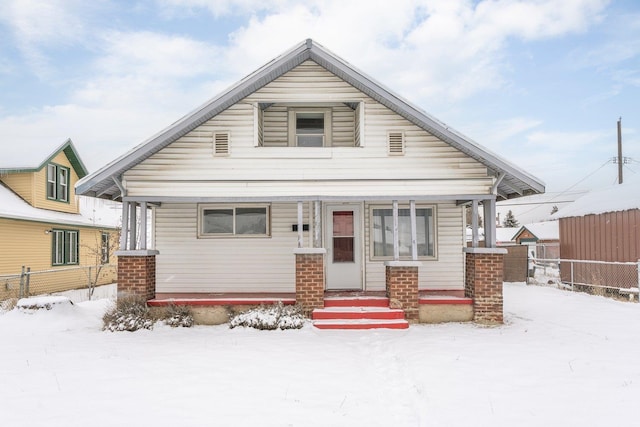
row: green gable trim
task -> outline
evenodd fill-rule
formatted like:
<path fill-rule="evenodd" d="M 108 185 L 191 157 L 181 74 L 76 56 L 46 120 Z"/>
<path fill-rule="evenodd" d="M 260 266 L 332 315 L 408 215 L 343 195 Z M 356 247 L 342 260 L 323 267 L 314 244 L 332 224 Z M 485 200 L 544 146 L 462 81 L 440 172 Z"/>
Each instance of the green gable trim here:
<path fill-rule="evenodd" d="M 38 172 L 47 166 L 60 152 L 64 152 L 71 164 L 74 170 L 80 179 L 88 175 L 88 171 L 80 158 L 74 145 L 70 139 L 67 139 L 64 143 L 53 151 L 38 167 L 32 168 L 0 168 L 0 174 L 20 173 L 29 172 Z"/>

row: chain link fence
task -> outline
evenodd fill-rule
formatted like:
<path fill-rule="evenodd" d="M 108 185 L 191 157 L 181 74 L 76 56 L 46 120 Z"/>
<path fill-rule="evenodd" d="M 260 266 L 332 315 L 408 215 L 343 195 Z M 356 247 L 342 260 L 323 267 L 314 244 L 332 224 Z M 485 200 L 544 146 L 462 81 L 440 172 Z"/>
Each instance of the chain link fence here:
<path fill-rule="evenodd" d="M 565 289 L 616 298 L 627 298 L 633 301 L 639 295 L 640 287 L 640 262 L 611 262 L 588 260 L 551 259 L 539 258 L 529 258 L 529 272 L 528 283 L 555 285 Z"/>
<path fill-rule="evenodd" d="M 98 266 L 81 266 L 37 271 L 33 271 L 28 267 L 23 267 L 21 272 L 11 275 L 0 275 L 0 301 L 8 300 L 14 298 L 19 298 L 78 289 L 89 289 L 89 295 L 94 287 L 114 283 L 117 279 L 117 265 L 107 264 Z"/>

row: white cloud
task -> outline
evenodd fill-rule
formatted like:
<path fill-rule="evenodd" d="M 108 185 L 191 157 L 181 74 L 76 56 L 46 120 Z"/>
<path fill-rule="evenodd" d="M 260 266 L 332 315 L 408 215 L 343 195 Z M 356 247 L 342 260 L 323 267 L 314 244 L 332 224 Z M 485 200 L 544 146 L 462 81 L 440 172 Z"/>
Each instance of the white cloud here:
<path fill-rule="evenodd" d="M 86 29 L 87 15 L 92 9 L 88 7 L 88 2 L 80 0 L 6 0 L 0 4 L 0 22 L 9 28 L 18 48 L 32 71 L 41 77 L 50 75 L 50 59 L 47 54 L 46 49 L 54 46 L 76 44 L 82 44 Z"/>

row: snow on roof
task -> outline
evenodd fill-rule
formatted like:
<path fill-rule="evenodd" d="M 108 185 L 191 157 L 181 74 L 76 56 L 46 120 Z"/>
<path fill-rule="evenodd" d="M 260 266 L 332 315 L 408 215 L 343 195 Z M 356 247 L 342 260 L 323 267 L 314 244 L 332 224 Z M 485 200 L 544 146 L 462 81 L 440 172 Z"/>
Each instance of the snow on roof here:
<path fill-rule="evenodd" d="M 98 210 L 93 210 L 92 215 L 87 215 L 86 213 L 78 214 L 59 212 L 46 209 L 35 208 L 21 198 L 9 189 L 3 185 L 0 185 L 0 218 L 7 218 L 21 220 L 35 221 L 47 223 L 80 226 L 88 226 L 114 228 L 119 224 L 119 210 L 108 208 L 116 213 L 109 213 L 106 206 Z M 84 202 L 81 202 L 81 208 Z"/>
<path fill-rule="evenodd" d="M 521 227 L 497 227 L 496 230 L 496 242 L 508 242 L 513 241 L 513 238 L 517 232 Z"/>
<path fill-rule="evenodd" d="M 49 161 L 60 152 L 64 152 L 79 177 L 82 178 L 88 174 L 88 171 L 80 158 L 72 141 L 68 139 L 60 145 L 52 149 L 50 145 L 39 142 L 30 141 L 24 142 L 18 145 L 5 144 L 0 146 L 0 174 L 7 173 L 37 170 L 44 166 L 45 163 Z"/>
<path fill-rule="evenodd" d="M 558 221 L 546 221 L 542 222 L 534 223 L 524 225 L 523 227 L 530 231 L 530 232 L 540 240 L 559 240 L 559 225 Z"/>
<path fill-rule="evenodd" d="M 562 208 L 550 218 L 554 219 L 563 218 L 610 212 L 622 211 L 634 209 L 640 209 L 640 179 L 632 179 L 632 180 L 601 189 L 592 191 L 581 197 L 572 203 Z"/>

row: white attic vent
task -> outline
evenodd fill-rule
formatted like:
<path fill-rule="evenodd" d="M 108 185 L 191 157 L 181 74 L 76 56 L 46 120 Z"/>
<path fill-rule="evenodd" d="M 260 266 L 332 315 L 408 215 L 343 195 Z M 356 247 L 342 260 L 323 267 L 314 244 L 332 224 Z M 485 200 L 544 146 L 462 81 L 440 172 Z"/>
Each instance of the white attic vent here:
<path fill-rule="evenodd" d="M 404 155 L 405 147 L 404 140 L 404 136 L 402 132 L 388 132 L 388 155 Z"/>
<path fill-rule="evenodd" d="M 214 134 L 214 156 L 225 156 L 229 155 L 229 132 L 218 132 Z"/>

